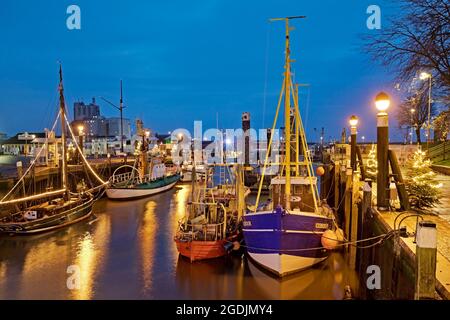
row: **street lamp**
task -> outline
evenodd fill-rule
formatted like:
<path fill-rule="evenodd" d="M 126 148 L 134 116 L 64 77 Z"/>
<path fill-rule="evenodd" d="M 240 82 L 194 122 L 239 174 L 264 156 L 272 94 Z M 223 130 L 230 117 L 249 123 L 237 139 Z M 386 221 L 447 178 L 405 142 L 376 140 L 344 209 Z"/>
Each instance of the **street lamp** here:
<path fill-rule="evenodd" d="M 427 124 L 427 151 L 429 147 L 429 140 L 431 136 L 430 134 L 431 124 L 431 99 L 432 81 L 432 77 L 431 73 L 423 72 L 421 72 L 419 76 L 420 80 L 426 81 L 425 80 L 429 79 L 428 105 Z"/>
<path fill-rule="evenodd" d="M 413 138 L 414 122 L 414 114 L 416 110 L 413 108 L 410 109 L 411 117 L 411 125 L 410 140 L 410 144 L 414 143 L 413 142 Z"/>
<path fill-rule="evenodd" d="M 356 141 L 358 118 L 354 115 L 352 115 L 349 120 L 349 122 L 351 130 L 351 135 L 350 139 L 351 143 L 351 167 L 353 171 L 356 171 Z"/>
<path fill-rule="evenodd" d="M 388 160 L 388 138 L 389 134 L 388 125 L 388 114 L 386 112 L 390 105 L 390 99 L 389 95 L 381 91 L 375 98 L 375 106 L 378 110 L 377 119 L 377 159 L 378 163 L 377 184 L 377 205 L 379 209 L 384 209 L 388 208 L 389 204 L 388 192 L 389 188 L 389 181 L 388 177 L 389 173 Z"/>
<path fill-rule="evenodd" d="M 84 153 L 83 152 L 83 142 L 84 126 L 82 125 L 80 125 L 76 128 L 78 129 L 79 143 L 80 152 Z M 80 157 L 81 158 L 81 154 Z M 81 161 L 81 159 L 79 160 Z"/>

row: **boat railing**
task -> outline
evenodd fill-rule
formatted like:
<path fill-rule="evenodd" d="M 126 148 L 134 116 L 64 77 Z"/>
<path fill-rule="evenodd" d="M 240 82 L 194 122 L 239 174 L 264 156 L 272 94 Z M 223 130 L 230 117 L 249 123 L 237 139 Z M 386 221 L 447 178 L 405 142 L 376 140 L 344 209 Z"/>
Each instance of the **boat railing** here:
<path fill-rule="evenodd" d="M 186 217 L 180 221 L 180 230 L 184 230 L 183 234 L 188 233 L 200 234 L 200 238 L 202 237 L 205 241 L 208 239 L 216 241 L 219 239 L 223 239 L 226 237 L 227 223 L 227 211 L 222 203 L 212 202 L 191 202 L 187 204 L 187 212 L 200 212 L 206 217 L 207 214 L 211 215 L 212 213 L 217 218 L 218 211 L 210 212 L 206 213 L 206 208 L 211 207 L 220 207 L 223 213 L 222 222 L 218 223 L 203 222 L 193 223 L 188 221 Z"/>
<path fill-rule="evenodd" d="M 184 230 L 190 230 L 186 231 L 179 232 L 179 238 L 186 240 L 215 241 L 220 240 L 224 238 L 225 233 L 224 231 L 226 227 L 226 222 L 218 223 L 187 223 L 180 220 L 180 226 L 184 226 Z"/>
<path fill-rule="evenodd" d="M 115 184 L 119 184 L 124 183 L 128 184 L 141 183 L 142 181 L 142 179 L 133 171 L 129 172 L 128 172 L 116 175 L 113 175 L 112 179 L 112 183 Z"/>

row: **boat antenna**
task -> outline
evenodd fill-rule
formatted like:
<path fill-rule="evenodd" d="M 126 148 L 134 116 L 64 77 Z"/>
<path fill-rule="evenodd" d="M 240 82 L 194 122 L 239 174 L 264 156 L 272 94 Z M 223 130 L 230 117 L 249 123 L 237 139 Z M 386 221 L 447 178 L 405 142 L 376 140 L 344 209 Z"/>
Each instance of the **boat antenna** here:
<path fill-rule="evenodd" d="M 125 107 L 123 104 L 123 95 L 122 80 L 120 80 L 120 97 L 119 106 L 118 106 L 107 99 L 101 96 L 100 98 L 105 102 L 120 111 L 120 123 L 121 149 L 121 153 L 125 152 L 124 151 L 124 147 L 123 122 L 123 110 Z"/>

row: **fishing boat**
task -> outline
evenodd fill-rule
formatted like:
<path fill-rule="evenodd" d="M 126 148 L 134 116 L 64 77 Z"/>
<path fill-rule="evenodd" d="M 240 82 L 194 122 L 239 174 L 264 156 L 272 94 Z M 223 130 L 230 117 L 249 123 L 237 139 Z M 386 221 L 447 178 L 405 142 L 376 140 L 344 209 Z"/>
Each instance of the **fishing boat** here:
<path fill-rule="evenodd" d="M 298 105 L 298 87 L 294 87 L 291 71 L 289 21 L 300 17 L 291 17 L 287 18 L 272 19 L 285 21 L 286 30 L 285 57 L 285 68 L 284 79 L 277 108 L 268 148 L 270 149 L 280 108 L 284 99 L 284 153 L 279 164 L 270 163 L 278 166 L 282 169 L 270 180 L 270 198 L 260 205 L 262 187 L 268 164 L 268 152 L 265 160 L 260 181 L 255 205 L 245 212 L 243 219 L 243 233 L 248 254 L 251 258 L 261 266 L 281 277 L 310 267 L 326 259 L 330 252 L 322 246 L 322 236 L 326 230 L 333 230 L 335 224 L 332 210 L 324 203 L 319 203 L 317 180 L 315 176 Z"/>
<path fill-rule="evenodd" d="M 86 160 L 79 146 L 67 119 L 66 112 L 63 85 L 62 67 L 60 65 L 59 76 L 60 74 L 59 93 L 59 113 L 51 131 L 55 130 L 59 117 L 61 125 L 61 138 L 62 144 L 61 167 L 61 188 L 54 190 L 50 189 L 45 192 L 31 194 L 27 195 L 27 191 L 25 187 L 25 181 L 29 175 L 34 175 L 37 161 L 33 161 L 27 170 L 20 178 L 16 184 L 0 202 L 0 206 L 6 214 L 0 218 L 0 233 L 13 234 L 21 234 L 26 235 L 49 231 L 69 225 L 78 222 L 87 218 L 92 214 L 92 208 L 95 198 L 94 194 L 105 187 L 108 184 L 98 176 Z M 73 141 L 75 144 L 85 167 L 89 170 L 90 174 L 99 182 L 98 186 L 88 189 L 84 182 L 78 181 L 77 191 L 71 191 L 68 174 L 67 139 L 67 131 L 69 131 Z M 43 149 L 42 147 L 35 159 L 39 159 Z M 18 194 L 20 198 L 15 198 Z"/>
<path fill-rule="evenodd" d="M 167 169 L 161 157 L 153 157 L 148 161 L 148 141 L 145 139 L 149 132 L 142 129 L 142 122 L 138 121 L 138 131 L 142 137 L 142 142 L 140 148 L 139 156 L 136 160 L 133 166 L 127 165 L 122 166 L 116 169 L 110 179 L 110 186 L 106 189 L 107 198 L 114 200 L 132 200 L 151 196 L 169 190 L 174 187 L 182 175 L 177 171 Z"/>
<path fill-rule="evenodd" d="M 177 246 L 178 252 L 183 256 L 188 258 L 191 262 L 201 260 L 217 258 L 226 255 L 229 250 L 236 249 L 240 246 L 241 233 L 239 224 L 244 208 L 245 197 L 251 192 L 243 186 L 243 176 L 237 168 L 236 180 L 234 184 L 219 184 L 208 189 L 209 171 L 206 167 L 206 176 L 205 180 L 197 181 L 195 167 L 191 173 L 193 174 L 191 194 L 191 200 L 186 206 L 186 214 L 183 220 L 180 221 L 178 230 L 174 240 Z"/>

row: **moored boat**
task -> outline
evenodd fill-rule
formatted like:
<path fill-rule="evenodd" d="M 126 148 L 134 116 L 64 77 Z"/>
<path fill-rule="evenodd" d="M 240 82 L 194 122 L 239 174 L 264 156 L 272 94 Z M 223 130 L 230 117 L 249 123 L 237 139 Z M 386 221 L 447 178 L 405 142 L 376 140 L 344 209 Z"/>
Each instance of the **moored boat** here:
<path fill-rule="evenodd" d="M 89 217 L 92 213 L 92 208 L 95 198 L 93 193 L 97 192 L 105 187 L 108 184 L 100 178 L 85 159 L 72 131 L 67 121 L 63 88 L 62 68 L 60 65 L 60 77 L 59 92 L 60 96 L 59 107 L 59 113 L 51 132 L 54 132 L 59 117 L 61 121 L 61 140 L 62 146 L 61 165 L 61 188 L 57 190 L 50 189 L 47 191 L 38 193 L 26 194 L 25 181 L 28 177 L 28 174 L 32 174 L 37 161 L 33 161 L 28 169 L 20 178 L 16 184 L 0 202 L 0 207 L 8 213 L 0 218 L 0 233 L 15 234 L 34 234 L 42 232 L 49 231 L 76 223 Z M 100 185 L 96 187 L 89 189 L 85 185 L 84 180 L 77 184 L 77 188 L 76 192 L 70 190 L 70 184 L 68 174 L 67 139 L 66 137 L 67 131 L 71 133 L 72 141 L 74 141 L 83 163 Z M 37 155 L 35 159 L 39 159 L 43 149 L 42 148 Z M 17 194 L 22 195 L 22 197 L 14 198 Z"/>
<path fill-rule="evenodd" d="M 332 230 L 334 226 L 332 210 L 320 201 L 317 185 L 317 180 L 315 176 L 298 105 L 298 98 L 292 80 L 290 50 L 289 20 L 300 17 L 291 17 L 274 20 L 285 20 L 286 27 L 285 70 L 284 79 L 270 140 L 272 142 L 281 103 L 284 99 L 284 154 L 279 165 L 281 169 L 276 176 L 270 180 L 270 198 L 264 203 L 260 205 L 259 201 L 268 164 L 268 152 L 262 171 L 262 176 L 259 180 L 258 193 L 255 206 L 243 215 L 243 232 L 248 254 L 256 262 L 263 267 L 281 277 L 310 267 L 328 258 L 329 251 L 322 246 L 322 235 L 327 230 Z"/>
<path fill-rule="evenodd" d="M 152 157 L 149 162 L 148 157 L 149 148 L 147 139 L 149 135 L 149 131 L 143 130 L 142 123 L 139 119 L 137 122 L 138 131 L 142 138 L 142 142 L 140 148 L 139 155 L 133 166 L 125 165 L 116 169 L 110 179 L 110 185 L 106 191 L 107 197 L 113 200 L 132 200 L 151 196 L 168 190 L 174 187 L 181 177 L 180 173 L 166 167 L 161 157 Z"/>
<path fill-rule="evenodd" d="M 206 178 L 203 184 L 196 179 L 196 174 L 194 168 L 193 173 L 191 196 L 191 200 L 186 206 L 186 214 L 183 220 L 179 222 L 179 227 L 176 235 L 174 238 L 178 251 L 183 256 L 189 258 L 191 262 L 199 260 L 211 259 L 225 256 L 230 248 L 239 244 L 241 236 L 239 223 L 244 208 L 239 205 L 244 203 L 244 196 L 250 192 L 245 192 L 242 182 L 242 176 L 236 175 L 235 185 L 218 185 L 207 189 L 208 181 L 208 170 L 206 170 Z M 198 191 L 196 187 L 200 187 Z"/>

